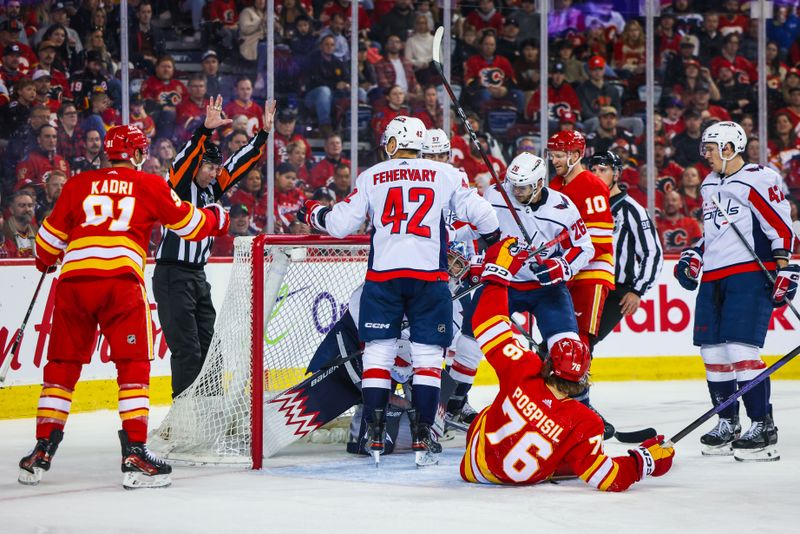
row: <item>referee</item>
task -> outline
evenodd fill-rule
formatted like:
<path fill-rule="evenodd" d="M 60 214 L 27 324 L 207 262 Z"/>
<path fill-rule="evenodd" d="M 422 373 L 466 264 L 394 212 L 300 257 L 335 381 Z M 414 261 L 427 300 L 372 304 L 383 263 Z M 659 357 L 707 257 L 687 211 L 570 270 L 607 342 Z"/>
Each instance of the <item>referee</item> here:
<path fill-rule="evenodd" d="M 211 251 L 213 239 L 209 238 L 196 242 L 185 242 L 171 231 L 165 229 L 156 256 L 156 265 L 153 278 L 153 287 L 160 323 L 171 352 L 172 396 L 176 397 L 193 383 L 200 372 L 212 339 L 216 314 L 210 296 L 210 285 L 206 280 L 204 269 Z M 198 128 L 176 156 L 169 170 L 170 185 L 179 198 L 200 207 L 217 202 L 226 192 L 258 162 L 272 125 L 275 108 L 274 101 L 265 106 L 263 128 L 223 164 L 221 152 L 210 140 L 215 128 L 231 124 L 232 120 L 222 118 L 222 98 L 217 96 L 216 101 L 212 96 L 207 107 L 204 124 Z"/>
<path fill-rule="evenodd" d="M 618 182 L 622 169 L 621 159 L 614 153 L 609 151 L 592 156 L 589 161 L 589 168 L 609 186 L 611 211 L 614 219 L 615 264 L 615 290 L 609 292 L 601 317 L 598 334 L 592 341 L 591 350 L 613 330 L 623 317 L 634 314 L 639 307 L 641 297 L 653 286 L 663 266 L 663 252 L 654 224 L 644 207 L 628 196 L 626 192 L 620 189 Z"/>

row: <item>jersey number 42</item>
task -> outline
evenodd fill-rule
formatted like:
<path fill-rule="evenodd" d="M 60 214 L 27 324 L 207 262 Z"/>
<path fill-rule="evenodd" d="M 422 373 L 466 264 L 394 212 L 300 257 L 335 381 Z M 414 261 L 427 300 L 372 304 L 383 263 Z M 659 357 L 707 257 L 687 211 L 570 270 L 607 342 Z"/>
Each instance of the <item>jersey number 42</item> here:
<path fill-rule="evenodd" d="M 387 196 L 380 222 L 385 226 L 391 226 L 391 234 L 405 233 L 427 238 L 431 238 L 431 227 L 421 224 L 433 205 L 435 193 L 432 189 L 421 187 L 413 187 L 407 190 L 408 198 L 404 198 L 404 187 L 392 187 L 387 192 Z M 410 215 L 406 210 L 408 204 L 418 204 Z M 403 229 L 403 224 L 406 220 L 405 229 Z"/>

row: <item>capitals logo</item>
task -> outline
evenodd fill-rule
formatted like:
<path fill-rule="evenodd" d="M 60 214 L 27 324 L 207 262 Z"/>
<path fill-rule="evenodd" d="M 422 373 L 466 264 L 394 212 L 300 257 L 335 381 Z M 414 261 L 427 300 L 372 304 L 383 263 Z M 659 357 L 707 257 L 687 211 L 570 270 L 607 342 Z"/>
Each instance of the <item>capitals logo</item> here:
<path fill-rule="evenodd" d="M 704 202 L 703 207 L 703 218 L 704 222 L 712 222 L 718 230 L 723 226 L 727 224 L 727 222 L 723 214 L 716 207 L 713 202 Z M 728 215 L 732 217 L 740 212 L 739 206 L 733 205 L 731 199 L 726 200 L 727 205 L 723 207 Z"/>
<path fill-rule="evenodd" d="M 480 71 L 480 75 L 481 85 L 485 87 L 494 86 L 502 86 L 505 80 L 505 73 L 501 69 L 493 67 L 485 68 Z"/>

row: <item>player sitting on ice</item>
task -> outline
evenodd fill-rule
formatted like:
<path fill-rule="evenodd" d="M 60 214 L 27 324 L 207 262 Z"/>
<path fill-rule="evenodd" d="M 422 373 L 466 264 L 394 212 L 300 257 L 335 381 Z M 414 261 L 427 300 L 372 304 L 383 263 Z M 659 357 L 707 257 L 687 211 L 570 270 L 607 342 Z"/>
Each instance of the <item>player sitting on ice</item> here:
<path fill-rule="evenodd" d="M 330 209 L 309 200 L 304 208 L 307 224 L 341 239 L 356 230 L 368 216 L 374 226 L 365 285 L 360 302 L 359 337 L 365 342 L 362 393 L 366 418 L 370 425 L 371 449 L 377 462 L 384 447 L 385 413 L 391 386 L 390 370 L 396 355 L 396 340 L 400 335 L 403 316 L 408 318 L 414 371 L 412 400 L 417 415 L 414 436 L 417 466 L 437 463 L 441 448 L 431 431 L 439 405 L 441 374 L 444 350 L 452 340 L 452 305 L 447 283 L 447 237 L 443 216 L 444 209 L 452 209 L 459 220 L 476 225 L 478 232 L 492 243 L 499 238 L 497 218 L 490 205 L 474 191 L 463 187 L 460 174 L 450 165 L 418 158 L 427 131 L 419 119 L 399 115 L 387 125 L 385 150 L 391 159 L 373 166 L 361 173 L 350 196 Z"/>
<path fill-rule="evenodd" d="M 482 410 L 470 426 L 460 470 L 462 478 L 469 482 L 504 484 L 533 484 L 547 480 L 558 470 L 562 474 L 567 466 L 586 483 L 604 491 L 623 491 L 647 476 L 661 476 L 671 468 L 674 449 L 660 446 L 663 435 L 646 441 L 625 456 L 608 458 L 603 451 L 603 422 L 596 412 L 569 397 L 587 386 L 590 356 L 584 344 L 567 338 L 550 348 L 550 360 L 542 362 L 537 354 L 522 347 L 512 333 L 509 317 L 509 297 L 507 288 L 518 271 L 525 268 L 527 251 L 518 247 L 516 238 L 507 238 L 487 250 L 482 280 L 486 283 L 471 322 L 478 341 L 498 376 L 500 391 L 490 406 Z"/>
<path fill-rule="evenodd" d="M 748 139 L 741 125 L 728 121 L 710 125 L 701 137 L 701 151 L 712 170 L 701 185 L 704 211 L 704 239 L 700 245 L 683 251 L 674 271 L 675 276 L 683 287 L 691 291 L 699 287 L 695 310 L 694 344 L 700 346 L 712 402 L 715 407 L 767 368 L 759 354 L 759 349 L 764 344 L 773 308 L 785 305 L 796 293 L 800 266 L 789 264 L 794 239 L 791 227 L 790 206 L 782 191 L 782 177 L 772 170 L 755 164 L 746 164 L 742 156 Z M 770 400 L 770 384 L 768 378 L 743 395 L 743 402 L 752 427 L 740 437 L 738 401 L 722 411 L 717 426 L 701 438 L 704 455 L 732 455 L 738 460 L 774 461 L 780 458 L 777 449 L 777 429 L 774 424 Z M 770 288 L 757 261 L 713 202 L 712 197 L 722 206 L 767 269 L 777 272 L 774 288 Z"/>

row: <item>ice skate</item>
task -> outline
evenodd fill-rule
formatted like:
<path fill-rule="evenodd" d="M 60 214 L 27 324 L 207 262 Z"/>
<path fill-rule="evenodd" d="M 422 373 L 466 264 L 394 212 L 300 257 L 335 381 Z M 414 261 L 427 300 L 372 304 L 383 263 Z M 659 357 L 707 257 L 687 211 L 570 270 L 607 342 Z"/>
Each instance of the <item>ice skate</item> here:
<path fill-rule="evenodd" d="M 368 442 L 367 447 L 374 460 L 376 468 L 380 462 L 380 456 L 384 451 L 385 445 L 386 423 L 386 413 L 385 409 L 374 409 L 372 422 L 368 424 L 367 431 L 367 436 Z"/>
<path fill-rule="evenodd" d="M 171 477 L 172 467 L 151 453 L 144 442 L 130 442 L 126 431 L 120 429 L 119 434 L 122 452 L 122 460 L 121 469 L 124 474 L 123 479 L 123 487 L 126 489 L 155 488 L 171 486 Z"/>
<path fill-rule="evenodd" d="M 426 423 L 421 423 L 417 413 L 412 429 L 412 448 L 415 452 L 415 462 L 418 467 L 424 467 L 438 464 L 440 455 L 442 451 L 442 446 L 438 443 L 430 425 Z"/>
<path fill-rule="evenodd" d="M 726 418 L 720 417 L 716 426 L 710 431 L 699 438 L 702 445 L 701 454 L 707 456 L 729 456 L 733 454 L 733 450 L 731 444 L 734 440 L 738 439 L 741 433 L 741 426 L 739 422 L 738 416 L 731 418 Z"/>
<path fill-rule="evenodd" d="M 763 421 L 753 421 L 750 428 L 738 439 L 734 440 L 731 445 L 734 458 L 738 461 L 778 461 L 780 456 L 776 446 L 778 438 L 777 429 L 774 424 L 772 417 L 768 415 Z"/>
<path fill-rule="evenodd" d="M 52 458 L 57 450 L 59 444 L 63 438 L 63 431 L 56 429 L 51 431 L 50 439 L 39 439 L 31 453 L 20 460 L 19 465 L 20 469 L 18 478 L 18 482 L 25 485 L 38 485 L 42 478 L 44 472 L 49 470 Z"/>

